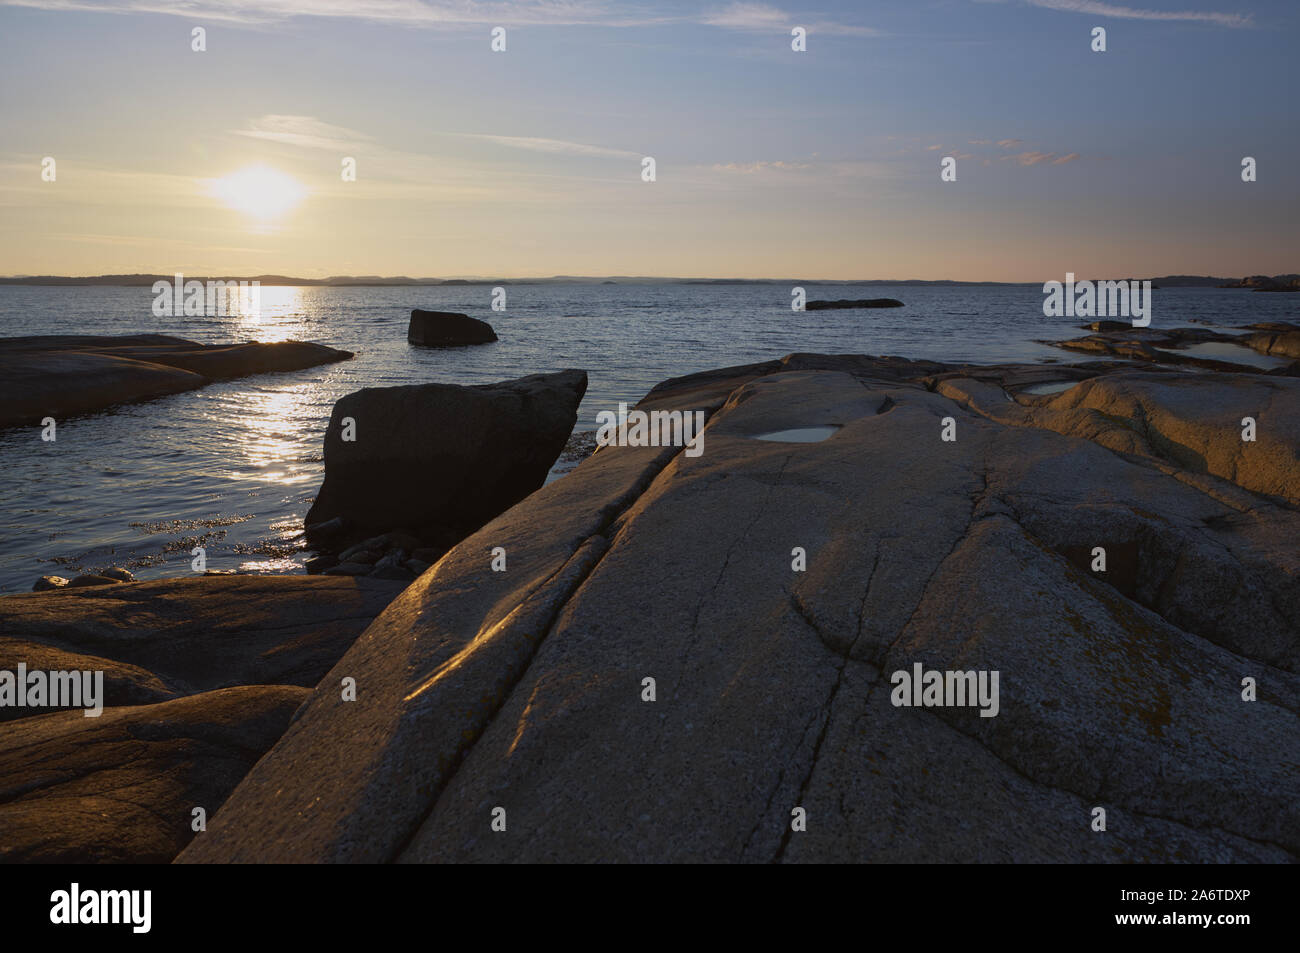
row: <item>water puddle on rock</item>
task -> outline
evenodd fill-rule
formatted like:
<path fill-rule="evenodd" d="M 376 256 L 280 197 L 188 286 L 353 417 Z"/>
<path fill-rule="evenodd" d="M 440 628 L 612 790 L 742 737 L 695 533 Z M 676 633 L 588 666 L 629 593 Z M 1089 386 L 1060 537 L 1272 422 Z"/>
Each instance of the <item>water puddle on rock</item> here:
<path fill-rule="evenodd" d="M 1261 354 L 1246 347 L 1229 342 L 1202 342 L 1184 348 L 1168 349 L 1171 353 L 1246 365 L 1266 370 L 1287 366 L 1293 359 L 1272 355 Z"/>
<path fill-rule="evenodd" d="M 780 442 L 803 443 L 811 443 L 824 441 L 840 429 L 840 425 L 825 425 L 821 426 L 800 428 L 782 430 L 753 435 L 754 439 Z"/>
<path fill-rule="evenodd" d="M 1080 381 L 1051 381 L 1032 385 L 1020 389 L 1020 393 L 1032 395 L 1041 395 L 1061 393 L 1074 387 Z"/>

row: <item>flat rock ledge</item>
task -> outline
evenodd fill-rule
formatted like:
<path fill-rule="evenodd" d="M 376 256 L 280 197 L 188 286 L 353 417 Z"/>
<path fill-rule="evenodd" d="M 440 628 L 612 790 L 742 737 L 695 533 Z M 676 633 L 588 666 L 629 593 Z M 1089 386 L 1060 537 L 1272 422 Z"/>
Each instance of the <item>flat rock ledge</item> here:
<path fill-rule="evenodd" d="M 402 582 L 293 576 L 218 576 L 159 580 L 0 597 L 0 671 L 103 672 L 103 712 L 89 718 L 79 709 L 0 707 L 0 862 L 169 862 L 195 836 L 191 826 L 195 806 L 211 815 L 259 757 L 281 736 L 301 704 L 362 631 L 402 589 Z"/>
<path fill-rule="evenodd" d="M 1081 326 L 1094 333 L 1075 339 L 1039 342 L 1068 350 L 1102 355 L 1123 360 L 1224 372 L 1300 377 L 1300 357 L 1300 325 L 1273 323 L 1250 325 L 1255 333 L 1237 334 L 1196 327 L 1167 328 L 1135 327 L 1123 322 L 1103 320 Z M 1187 349 L 1206 344 L 1223 345 L 1213 357 L 1201 356 Z M 1251 362 L 1249 350 L 1276 359 L 1268 368 Z"/>
<path fill-rule="evenodd" d="M 884 358 L 801 355 L 664 382 L 641 401 L 641 410 L 705 410 L 704 453 L 690 458 L 678 447 L 601 447 L 565 478 L 543 487 L 453 548 L 368 626 L 178 860 L 185 862 L 712 861 L 749 862 L 1290 862 L 1300 857 L 1300 584 L 1300 381 L 1288 377 L 1139 369 L 1108 361 L 1076 366 L 976 367 Z M 928 670 L 1000 673 L 998 710 L 894 705 L 893 673 Z M 818 442 L 782 442 L 772 433 L 815 428 L 831 435 Z M 358 701 L 340 701 L 341 677 L 357 679 Z M 508 572 L 489 570 L 493 546 L 508 552 Z M 1257 440 L 1242 441 L 1242 417 L 1256 418 Z M 492 831 L 495 808 L 507 811 L 507 831 Z M 1096 807 L 1106 809 L 1106 832 L 1091 829 Z M 806 811 L 806 830 L 791 831 L 793 809 Z M 1064 383 L 1059 394 L 1032 394 L 1043 383 Z"/>
<path fill-rule="evenodd" d="M 276 371 L 297 370 L 351 358 L 353 353 L 307 342 L 244 343 L 225 345 L 205 345 L 172 336 L 143 334 L 122 336 L 58 335 L 0 339 L 0 427 L 39 426 L 44 417 L 61 418 L 98 411 L 117 404 L 138 401 L 196 389 L 214 381 Z"/>

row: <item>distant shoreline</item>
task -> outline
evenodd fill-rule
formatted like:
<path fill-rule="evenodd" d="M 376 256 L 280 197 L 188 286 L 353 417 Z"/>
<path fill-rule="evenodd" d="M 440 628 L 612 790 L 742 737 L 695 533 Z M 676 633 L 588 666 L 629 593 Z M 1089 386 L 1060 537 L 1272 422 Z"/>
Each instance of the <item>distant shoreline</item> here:
<path fill-rule="evenodd" d="M 325 278 L 309 278 L 267 274 L 238 277 L 186 275 L 186 280 L 256 281 L 266 287 L 373 287 L 592 284 L 621 284 L 752 285 L 766 284 L 785 285 L 795 284 L 892 286 L 986 287 L 1029 287 L 1041 285 L 1038 281 L 1013 282 L 905 279 L 825 279 L 797 278 L 779 279 L 689 278 L 643 276 L 556 276 L 545 278 L 425 278 L 366 276 L 333 276 Z M 175 273 L 81 276 L 20 276 L 0 277 L 0 285 L 51 286 L 115 286 L 124 287 L 151 286 L 158 281 L 173 281 Z M 1161 287 L 1217 287 L 1242 282 L 1241 278 L 1179 275 L 1146 279 Z"/>

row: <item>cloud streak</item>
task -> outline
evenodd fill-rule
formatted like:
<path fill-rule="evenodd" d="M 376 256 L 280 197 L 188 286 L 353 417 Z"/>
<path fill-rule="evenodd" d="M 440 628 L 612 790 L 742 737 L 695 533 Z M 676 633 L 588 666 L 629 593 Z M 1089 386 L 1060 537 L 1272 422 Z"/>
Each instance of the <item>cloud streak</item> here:
<path fill-rule="evenodd" d="M 1250 14 L 1243 14 L 1193 10 L 1167 11 L 1133 7 L 1104 0 L 1022 0 L 1027 4 L 1044 9 L 1122 19 L 1175 22 L 1198 22 L 1236 28 L 1247 27 L 1254 23 Z"/>
<path fill-rule="evenodd" d="M 869 27 L 817 21 L 808 22 L 802 15 L 791 14 L 781 9 L 764 3 L 748 2 L 734 2 L 729 5 L 704 14 L 698 21 L 706 25 L 755 32 L 785 33 L 795 26 L 804 26 L 812 35 L 818 33 L 863 36 L 881 36 L 880 32 Z"/>
<path fill-rule="evenodd" d="M 742 31 L 788 33 L 792 26 L 803 25 L 812 33 L 879 37 L 880 32 L 865 26 L 808 20 L 765 3 L 737 2 L 692 15 L 661 14 L 651 6 L 626 12 L 605 0 L 494 0 L 469 4 L 460 0 L 189 0 L 183 3 L 165 0 L 0 0 L 0 6 L 28 7 L 58 12 L 86 12 L 120 14 L 169 14 L 193 19 L 254 25 L 276 24 L 296 17 L 343 18 L 407 26 L 587 26 L 628 27 L 680 23 L 692 23 Z"/>
<path fill-rule="evenodd" d="M 534 137 L 523 137 L 459 133 L 447 133 L 457 137 L 485 141 L 511 148 L 546 153 L 603 158 L 640 159 L 644 154 L 631 151 L 554 139 Z"/>
<path fill-rule="evenodd" d="M 251 129 L 235 131 L 237 135 L 303 148 L 333 151 L 344 151 L 370 141 L 370 137 L 350 129 L 330 124 L 308 116 L 269 114 L 253 121 Z"/>
<path fill-rule="evenodd" d="M 1061 155 L 1051 152 L 1027 151 L 1021 153 L 999 157 L 1003 161 L 1013 161 L 1022 166 L 1031 166 L 1046 163 L 1057 165 L 1065 164 L 1082 158 L 1079 153 L 1072 153 Z"/>

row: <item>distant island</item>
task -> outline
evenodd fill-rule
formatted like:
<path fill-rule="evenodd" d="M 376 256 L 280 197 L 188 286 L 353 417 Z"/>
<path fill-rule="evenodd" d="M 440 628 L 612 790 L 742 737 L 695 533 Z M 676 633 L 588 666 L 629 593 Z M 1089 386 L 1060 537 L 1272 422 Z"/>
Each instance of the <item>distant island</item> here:
<path fill-rule="evenodd" d="M 561 275 L 541 278 L 433 277 L 332 276 L 324 278 L 310 278 L 269 274 L 242 277 L 186 275 L 186 280 L 256 281 L 263 286 L 312 286 L 339 287 L 585 284 L 602 285 L 633 284 L 742 285 L 760 284 L 793 285 L 801 284 L 836 285 L 999 287 L 1038 286 L 1041 282 L 1014 282 L 902 279 L 793 279 L 689 278 L 650 276 L 579 276 Z M 1288 274 L 1270 277 L 1260 275 L 1241 278 L 1177 275 L 1145 279 L 1162 288 L 1177 287 L 1251 288 L 1262 291 L 1300 290 L 1300 275 Z M 158 281 L 173 281 L 175 274 L 120 274 L 116 275 L 78 276 L 26 275 L 0 277 L 0 285 L 61 286 L 151 286 Z"/>
<path fill-rule="evenodd" d="M 1235 282 L 1228 283 L 1220 286 L 1230 288 L 1250 288 L 1256 291 L 1273 292 L 1293 292 L 1300 291 L 1300 275 L 1290 274 L 1286 275 L 1270 276 L 1259 275 L 1247 277 Z"/>

